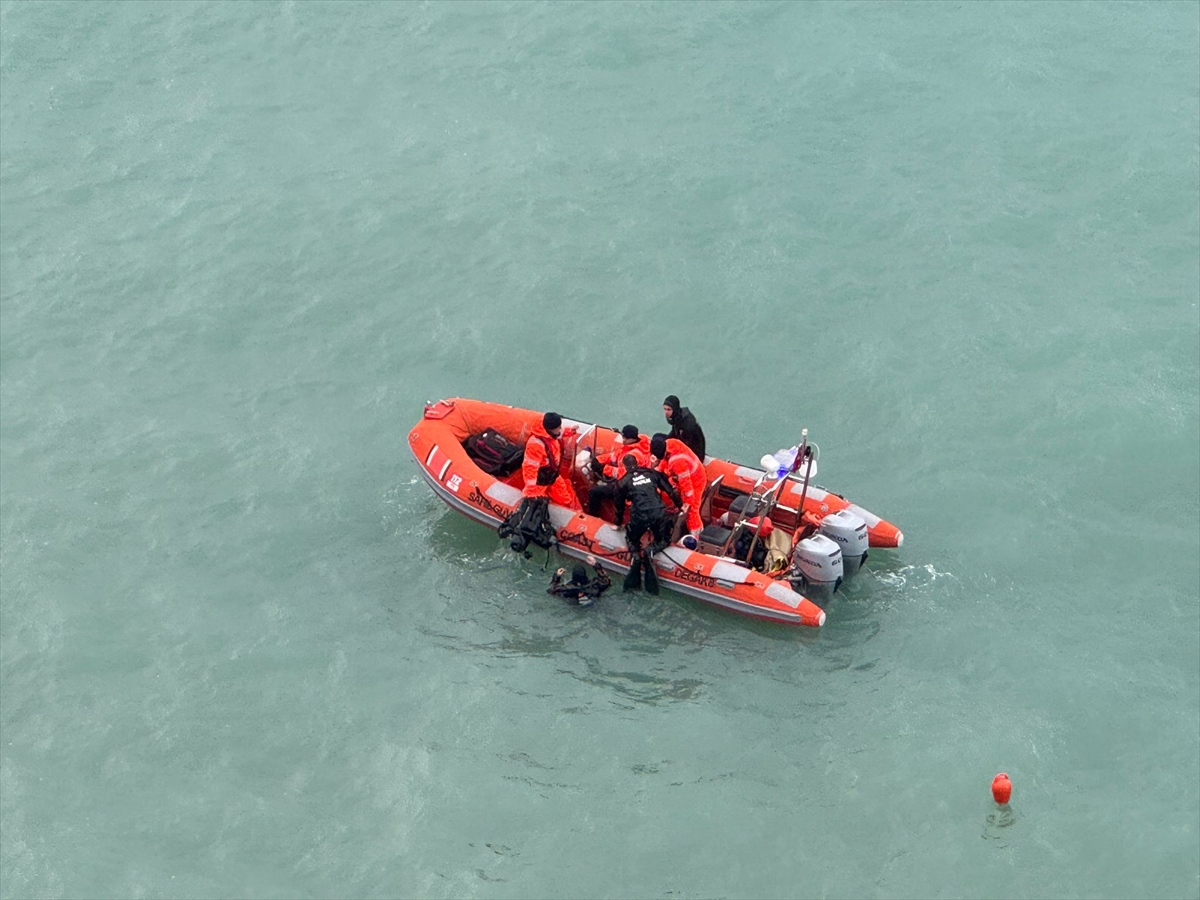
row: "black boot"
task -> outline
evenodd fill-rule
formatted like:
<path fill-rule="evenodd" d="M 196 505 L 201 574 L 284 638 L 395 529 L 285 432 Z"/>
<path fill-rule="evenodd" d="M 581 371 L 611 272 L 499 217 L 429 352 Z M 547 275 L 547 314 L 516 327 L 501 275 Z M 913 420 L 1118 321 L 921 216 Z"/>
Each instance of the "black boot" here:
<path fill-rule="evenodd" d="M 624 580 L 623 590 L 628 591 L 641 588 L 642 584 L 642 560 L 640 556 L 636 556 L 633 561 L 630 569 Z"/>
<path fill-rule="evenodd" d="M 647 552 L 645 555 L 644 572 L 645 578 L 645 588 L 648 593 L 656 596 L 659 592 L 659 583 L 653 560 L 651 554 Z"/>

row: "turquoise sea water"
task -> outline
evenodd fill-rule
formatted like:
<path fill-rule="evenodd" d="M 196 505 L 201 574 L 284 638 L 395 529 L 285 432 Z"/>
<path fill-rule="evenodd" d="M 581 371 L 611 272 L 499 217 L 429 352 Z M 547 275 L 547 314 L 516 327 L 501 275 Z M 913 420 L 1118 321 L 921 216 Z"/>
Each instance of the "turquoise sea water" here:
<path fill-rule="evenodd" d="M 0 2 L 0 895 L 7 897 L 1200 897 L 1200 6 L 1195 3 L 193 4 Z M 820 631 L 756 623 L 678 596 L 611 593 L 589 611 L 548 598 L 540 558 L 516 560 L 490 532 L 445 509 L 419 480 L 404 439 L 427 399 L 463 395 L 655 430 L 669 392 L 695 410 L 715 455 L 751 463 L 808 430 L 822 448 L 820 482 L 901 526 L 907 537 L 835 597 Z M 993 805 L 987 786 L 1004 769 L 1016 787 L 1007 813 Z"/>

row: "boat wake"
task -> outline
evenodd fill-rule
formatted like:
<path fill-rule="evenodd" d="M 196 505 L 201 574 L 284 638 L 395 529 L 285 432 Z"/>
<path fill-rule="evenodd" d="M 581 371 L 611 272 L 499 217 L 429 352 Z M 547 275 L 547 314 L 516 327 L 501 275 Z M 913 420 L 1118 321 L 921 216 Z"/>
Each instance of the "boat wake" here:
<path fill-rule="evenodd" d="M 955 578 L 954 573 L 938 571 L 932 564 L 926 564 L 921 566 L 909 564 L 893 572 L 874 572 L 876 578 L 882 583 L 890 587 L 897 588 L 908 586 L 920 586 L 931 584 L 941 578 Z"/>

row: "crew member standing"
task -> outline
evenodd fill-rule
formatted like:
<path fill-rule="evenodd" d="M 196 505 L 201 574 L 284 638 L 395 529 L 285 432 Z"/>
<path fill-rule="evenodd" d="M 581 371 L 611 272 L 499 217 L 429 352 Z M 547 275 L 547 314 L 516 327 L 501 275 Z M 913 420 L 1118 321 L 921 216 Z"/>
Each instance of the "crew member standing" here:
<path fill-rule="evenodd" d="M 625 473 L 616 485 L 616 524 L 619 528 L 624 521 L 626 502 L 631 506 L 630 520 L 626 532 L 626 542 L 632 558 L 632 564 L 624 585 L 625 591 L 641 586 L 641 576 L 644 569 L 647 590 L 652 593 L 658 593 L 657 577 L 651 555 L 669 542 L 668 522 L 660 491 L 666 494 L 677 507 L 681 505 L 680 495 L 667 477 L 658 471 L 638 465 L 636 457 L 630 453 L 621 460 Z M 642 537 L 647 533 L 651 534 L 651 545 L 648 552 L 642 548 Z"/>
<path fill-rule="evenodd" d="M 651 466 L 666 475 L 676 484 L 683 502 L 687 507 L 686 531 L 698 535 L 704 526 L 699 511 L 707 481 L 706 471 L 694 452 L 684 443 L 660 433 L 653 436 L 650 443 L 651 453 Z"/>
<path fill-rule="evenodd" d="M 687 407 L 681 407 L 679 398 L 675 395 L 668 395 L 663 402 L 663 410 L 667 421 L 671 426 L 669 437 L 674 438 L 681 441 L 691 449 L 703 464 L 705 457 L 706 444 L 704 434 L 695 417 Z"/>
<path fill-rule="evenodd" d="M 563 451 L 563 439 L 575 435 L 575 429 L 564 432 L 560 415 L 554 412 L 546 412 L 540 425 L 535 425 L 526 445 L 522 466 L 522 472 L 524 481 L 523 496 L 531 498 L 548 497 L 549 501 L 573 510 L 580 510 L 580 504 L 571 485 L 571 475 L 568 462 Z"/>

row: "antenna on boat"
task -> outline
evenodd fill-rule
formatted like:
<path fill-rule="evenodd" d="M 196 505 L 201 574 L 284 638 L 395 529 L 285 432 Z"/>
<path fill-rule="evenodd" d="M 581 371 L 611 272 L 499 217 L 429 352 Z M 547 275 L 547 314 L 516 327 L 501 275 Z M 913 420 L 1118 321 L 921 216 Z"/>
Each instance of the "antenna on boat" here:
<path fill-rule="evenodd" d="M 810 481 L 812 462 L 811 454 L 807 462 L 800 499 L 797 508 L 797 520 L 791 543 L 791 549 L 794 550 L 799 541 L 803 529 L 804 505 Z"/>

